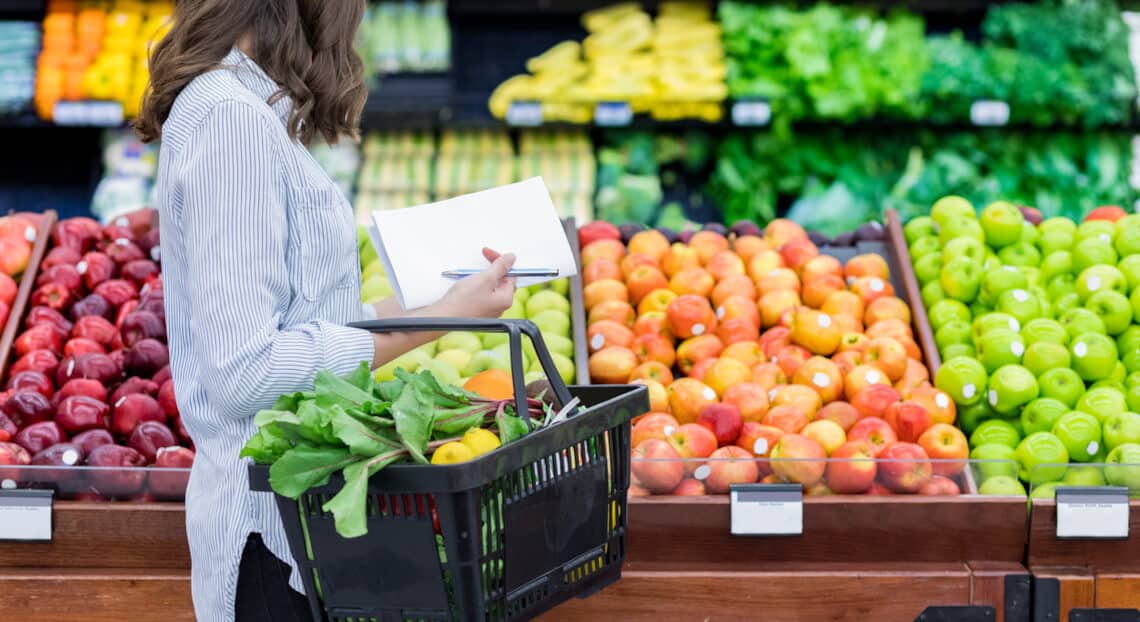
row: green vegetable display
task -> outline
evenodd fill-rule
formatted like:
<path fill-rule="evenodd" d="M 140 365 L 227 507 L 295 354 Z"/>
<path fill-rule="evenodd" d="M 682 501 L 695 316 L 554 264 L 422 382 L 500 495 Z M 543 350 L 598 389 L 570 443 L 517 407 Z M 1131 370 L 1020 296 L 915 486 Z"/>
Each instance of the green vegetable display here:
<path fill-rule="evenodd" d="M 270 466 L 270 484 L 276 493 L 294 499 L 313 487 L 326 485 L 331 475 L 343 470 L 344 487 L 322 507 L 334 515 L 337 533 L 348 539 L 366 534 L 366 504 L 368 479 L 386 466 L 398 462 L 427 463 L 430 452 L 474 427 L 492 427 L 505 445 L 540 427 L 551 406 L 540 397 L 528 399 L 529 412 L 524 417 L 516 414 L 513 400 L 487 400 L 454 386 L 439 382 L 429 371 L 412 374 L 398 368 L 395 380 L 377 383 L 364 362 L 358 370 L 342 378 L 323 370 L 316 375 L 313 390 L 281 396 L 272 409 L 261 411 L 254 418 L 259 431 L 246 443 L 241 455 Z"/>

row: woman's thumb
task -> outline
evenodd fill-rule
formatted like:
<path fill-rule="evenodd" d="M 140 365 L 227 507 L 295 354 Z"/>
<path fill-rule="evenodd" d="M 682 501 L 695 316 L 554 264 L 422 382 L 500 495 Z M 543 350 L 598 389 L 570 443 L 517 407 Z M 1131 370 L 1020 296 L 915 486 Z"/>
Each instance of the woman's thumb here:
<path fill-rule="evenodd" d="M 505 253 L 498 257 L 487 270 L 488 275 L 497 283 L 501 279 L 506 278 L 510 270 L 513 266 L 515 262 L 515 255 L 511 253 Z"/>

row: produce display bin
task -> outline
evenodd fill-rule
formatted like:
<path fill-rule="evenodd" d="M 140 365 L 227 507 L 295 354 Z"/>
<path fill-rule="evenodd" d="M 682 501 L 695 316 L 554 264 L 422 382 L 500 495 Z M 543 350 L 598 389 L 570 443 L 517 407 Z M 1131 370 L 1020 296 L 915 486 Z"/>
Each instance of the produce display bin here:
<path fill-rule="evenodd" d="M 356 325 L 374 332 L 422 330 L 508 333 L 518 412 L 526 412 L 521 337 L 531 338 L 558 402 L 565 405 L 577 397 L 586 409 L 466 464 L 451 465 L 394 465 L 369 479 L 368 533 L 355 541 L 337 535 L 332 515 L 320 508 L 344 483 L 338 477 L 301 495 L 299 501 L 277 496 L 289 541 L 308 593 L 314 619 L 337 621 L 368 619 L 495 620 L 530 619 L 568 599 L 592 593 L 619 579 L 625 552 L 630 419 L 649 405 L 644 387 L 570 387 L 563 385 L 536 326 L 526 320 L 415 319 L 374 321 Z M 269 492 L 269 466 L 250 466 L 251 489 Z"/>
<path fill-rule="evenodd" d="M 575 275 L 570 278 L 571 328 L 574 347 L 575 383 L 579 385 L 589 385 L 588 352 L 586 345 L 586 318 L 583 294 L 583 283 L 579 264 Z M 576 262 L 580 262 L 580 249 L 575 218 L 567 218 L 562 221 L 573 256 Z"/>
<path fill-rule="evenodd" d="M 41 216 L 28 264 L 19 281 L 19 286 L 16 298 L 9 311 L 9 315 L 0 335 L 0 378 L 4 378 L 13 344 L 18 335 L 25 312 L 39 272 L 39 266 L 47 251 L 51 233 L 54 227 L 57 216 L 55 210 L 46 210 Z"/>

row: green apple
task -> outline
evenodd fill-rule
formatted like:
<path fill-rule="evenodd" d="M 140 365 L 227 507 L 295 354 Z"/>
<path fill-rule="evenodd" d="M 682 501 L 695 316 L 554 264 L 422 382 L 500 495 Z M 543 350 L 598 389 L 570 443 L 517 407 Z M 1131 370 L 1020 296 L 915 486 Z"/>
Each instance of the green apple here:
<path fill-rule="evenodd" d="M 510 360 L 509 356 L 502 356 L 497 348 L 503 347 L 500 345 L 495 349 L 479 351 L 473 354 L 468 364 L 463 371 L 463 375 L 468 376 L 473 376 L 484 371 L 491 369 L 497 369 L 510 372 Z"/>
<path fill-rule="evenodd" d="M 575 367 L 573 361 L 567 356 L 552 351 L 551 358 L 554 363 L 563 382 L 567 384 L 574 384 L 576 379 L 575 376 Z"/>
<path fill-rule="evenodd" d="M 1059 368 L 1069 368 L 1071 359 L 1069 351 L 1064 345 L 1047 342 L 1039 342 L 1031 344 L 1027 347 L 1021 363 L 1037 378 L 1050 369 Z"/>
<path fill-rule="evenodd" d="M 1071 466 L 1059 483 L 1065 486 L 1073 486 L 1096 487 L 1105 485 L 1105 480 L 1100 466 Z"/>
<path fill-rule="evenodd" d="M 977 360 L 963 356 L 950 359 L 944 362 L 935 375 L 935 386 L 947 394 L 959 405 L 972 405 L 982 400 L 985 393 L 987 377 L 985 367 Z"/>
<path fill-rule="evenodd" d="M 552 290 L 546 289 L 533 294 L 525 302 L 525 309 L 528 318 L 532 318 L 547 310 L 555 310 L 560 311 L 566 314 L 570 314 L 570 303 L 565 297 Z"/>
<path fill-rule="evenodd" d="M 1044 286 L 1046 282 L 1043 278 L 1041 271 L 1038 267 L 1026 266 L 1017 266 L 1016 268 L 1021 274 L 1025 276 L 1029 289 L 1039 289 L 1044 290 Z"/>
<path fill-rule="evenodd" d="M 936 331 L 935 338 L 936 344 L 940 352 L 949 346 L 955 344 L 963 344 L 970 345 L 972 341 L 971 326 L 969 322 L 961 320 L 954 320 L 944 324 Z"/>
<path fill-rule="evenodd" d="M 454 331 L 446 334 L 439 339 L 439 350 L 443 351 L 456 349 L 465 351 L 472 354 L 482 349 L 482 345 L 481 340 L 478 334 L 472 332 L 458 331 Z"/>
<path fill-rule="evenodd" d="M 1017 471 L 1015 452 L 1013 447 L 1003 443 L 986 443 L 973 448 L 969 455 L 970 460 L 978 475 L 978 480 L 983 481 L 996 476 L 1016 477 Z"/>
<path fill-rule="evenodd" d="M 1113 336 L 1121 334 L 1132 324 L 1133 310 L 1128 298 L 1114 290 L 1101 290 L 1092 294 L 1085 303 L 1085 307 L 1096 314 L 1102 319 L 1107 333 Z"/>
<path fill-rule="evenodd" d="M 373 275 L 364 280 L 361 286 L 361 301 L 366 304 L 374 304 L 393 295 L 394 291 L 389 280 L 386 276 L 380 274 L 378 275 Z"/>
<path fill-rule="evenodd" d="M 996 249 L 1014 243 L 1021 237 L 1024 223 L 1024 217 L 1018 208 L 1011 203 L 1004 201 L 996 201 L 984 207 L 978 218 L 984 231 L 986 243 Z"/>
<path fill-rule="evenodd" d="M 928 317 L 932 328 L 936 331 L 946 324 L 952 321 L 970 321 L 971 317 L 970 313 L 966 305 L 959 301 L 951 299 L 945 299 L 931 306 L 928 311 Z"/>
<path fill-rule="evenodd" d="M 1124 257 L 1131 255 L 1140 254 L 1140 226 L 1134 224 L 1130 226 L 1120 227 L 1118 224 L 1113 226 L 1116 230 L 1114 238 L 1114 247 L 1119 256 Z"/>
<path fill-rule="evenodd" d="M 963 357 L 976 358 L 976 352 L 973 346 L 968 343 L 958 343 L 949 345 L 944 348 L 939 349 L 942 360 L 948 360 L 959 357 Z"/>
<path fill-rule="evenodd" d="M 917 279 L 924 285 L 931 282 L 938 281 L 943 267 L 941 254 L 935 254 L 933 253 L 914 260 L 914 268 Z"/>
<path fill-rule="evenodd" d="M 953 259 L 960 257 L 965 257 L 980 265 L 984 262 L 986 251 L 985 245 L 977 239 L 966 237 L 951 239 L 946 244 L 941 245 L 942 251 L 942 259 L 944 265 L 948 263 Z"/>
<path fill-rule="evenodd" d="M 1101 444 L 1101 423 L 1096 417 L 1089 413 L 1078 411 L 1072 411 L 1061 416 L 1055 423 L 1052 432 L 1065 446 L 1070 459 L 1079 462 L 1086 462 L 1099 451 Z"/>
<path fill-rule="evenodd" d="M 385 276 L 385 271 L 382 263 L 378 261 L 363 265 L 361 276 L 363 281 L 371 277 L 376 276 Z"/>
<path fill-rule="evenodd" d="M 930 216 L 922 216 L 911 219 L 904 227 L 904 232 L 908 245 L 912 245 L 920 239 L 937 235 L 937 230 L 935 221 Z"/>
<path fill-rule="evenodd" d="M 941 255 L 943 248 L 937 237 L 930 236 L 918 239 L 909 248 L 913 262 L 927 255 L 937 253 Z"/>
<path fill-rule="evenodd" d="M 1110 451 L 1125 443 L 1140 443 L 1140 414 L 1133 412 L 1121 412 L 1108 416 L 1103 422 L 1103 437 L 1106 448 Z"/>
<path fill-rule="evenodd" d="M 937 225 L 942 225 L 952 218 L 976 218 L 976 212 L 972 204 L 966 199 L 960 196 L 952 195 L 948 195 L 937 200 L 931 207 L 930 217 Z"/>
<path fill-rule="evenodd" d="M 993 312 L 993 310 L 990 306 L 982 304 L 980 301 L 975 300 L 974 302 L 970 304 L 968 308 L 971 314 L 971 316 L 975 318 L 983 316 Z"/>
<path fill-rule="evenodd" d="M 1047 432 L 1037 432 L 1029 435 L 1019 443 L 1015 451 L 1019 465 L 1019 477 L 1023 480 L 1028 481 L 1033 485 L 1040 483 L 1059 480 L 1064 476 L 1069 460 L 1068 452 L 1064 443 L 1056 436 Z"/>
<path fill-rule="evenodd" d="M 430 359 L 422 364 L 417 372 L 428 371 L 441 383 L 454 386 L 458 386 L 462 384 L 459 370 L 450 363 L 439 359 Z"/>
<path fill-rule="evenodd" d="M 557 353 L 569 357 L 573 357 L 574 353 L 574 343 L 572 339 L 561 335 L 551 334 L 542 334 L 543 340 L 548 350 L 552 353 Z"/>
<path fill-rule="evenodd" d="M 1028 278 L 1021 271 L 1011 266 L 1002 266 L 986 271 L 983 276 L 979 292 L 979 299 L 986 303 L 991 305 L 995 304 L 1002 293 L 1011 290 L 1028 288 Z"/>
<path fill-rule="evenodd" d="M 983 366 L 987 373 L 993 373 L 1002 366 L 1013 364 L 1020 364 L 1025 351 L 1024 341 L 1016 332 L 1006 329 L 995 329 L 988 332 L 975 342 L 978 359 Z"/>
<path fill-rule="evenodd" d="M 1115 342 L 1105 334 L 1090 332 L 1079 335 L 1074 339 L 1070 347 L 1070 352 L 1073 359 L 1073 369 L 1087 382 L 1093 382 L 1109 377 L 1113 371 L 1118 358 Z"/>
<path fill-rule="evenodd" d="M 1036 432 L 1042 432 L 1051 431 L 1056 420 L 1070 411 L 1070 407 L 1056 399 L 1043 397 L 1032 401 L 1023 408 L 1020 417 L 1023 433 L 1028 434 Z"/>
<path fill-rule="evenodd" d="M 973 217 L 967 218 L 951 218 L 944 223 L 940 223 L 939 238 L 941 243 L 944 245 L 955 239 L 962 238 L 972 238 L 984 243 L 984 233 L 979 222 Z"/>
<path fill-rule="evenodd" d="M 1126 387 L 1125 392 L 1126 403 L 1129 410 L 1135 412 L 1140 411 L 1140 384 L 1135 384 Z"/>
<path fill-rule="evenodd" d="M 1044 231 L 1039 228 L 1039 237 L 1037 241 L 1037 246 L 1045 256 L 1060 251 L 1069 251 L 1073 246 L 1075 239 L 1073 232 L 1059 231 Z"/>
<path fill-rule="evenodd" d="M 547 379 L 544 371 L 539 367 L 538 369 L 534 369 L 526 372 L 524 376 L 524 382 L 529 385 L 530 383 Z"/>
<path fill-rule="evenodd" d="M 508 342 L 510 337 L 505 333 L 483 333 L 479 335 L 483 350 L 490 350 L 497 346 Z"/>
<path fill-rule="evenodd" d="M 1054 317 L 1055 310 L 1046 290 L 1042 287 L 1037 285 L 1031 285 L 1028 290 L 1031 295 L 1037 302 L 1040 312 L 1039 317 L 1049 319 Z"/>
<path fill-rule="evenodd" d="M 1024 242 L 1016 242 L 1001 249 L 998 253 L 998 257 L 1003 264 L 1009 266 L 1020 266 L 1035 267 L 1040 265 L 1042 259 L 1041 254 L 1036 247 L 1032 244 Z"/>
<path fill-rule="evenodd" d="M 1044 318 L 1036 318 L 1026 323 L 1022 328 L 1021 335 L 1028 346 L 1038 343 L 1051 343 L 1066 346 L 1069 342 L 1069 335 L 1063 326 L 1055 320 Z"/>
<path fill-rule="evenodd" d="M 1103 243 L 1111 246 L 1116 230 L 1114 222 L 1102 220 L 1088 220 L 1079 224 L 1076 231 L 1075 238 L 1077 241 L 1093 238 L 1097 238 Z"/>
<path fill-rule="evenodd" d="M 531 295 L 531 288 L 517 288 L 514 293 L 514 301 L 524 305 L 524 309 L 525 311 L 525 306 Z"/>
<path fill-rule="evenodd" d="M 997 312 L 992 312 L 975 316 L 972 326 L 973 339 L 977 341 L 994 331 L 1005 330 L 1016 333 L 1021 330 L 1021 323 L 1015 318 L 1007 313 Z"/>
<path fill-rule="evenodd" d="M 1135 325 L 1126 329 L 1124 332 L 1117 336 L 1117 343 L 1119 351 L 1124 352 L 1130 350 L 1140 349 L 1140 325 Z"/>
<path fill-rule="evenodd" d="M 1064 274 L 1069 274 L 1073 273 L 1073 262 L 1071 253 L 1066 250 L 1053 252 L 1044 257 L 1040 266 L 1040 271 L 1041 277 L 1047 284 L 1053 277 Z"/>
<path fill-rule="evenodd" d="M 1053 231 L 1063 231 L 1071 234 L 1075 234 L 1077 230 L 1077 225 L 1073 220 L 1063 217 L 1051 217 L 1042 221 L 1038 226 L 1039 230 L 1043 233 Z"/>
<path fill-rule="evenodd" d="M 438 361 L 442 361 L 450 365 L 458 371 L 464 370 L 472 357 L 473 353 L 462 349 L 448 349 L 438 353 L 435 358 Z"/>
<path fill-rule="evenodd" d="M 1077 241 L 1072 251 L 1074 268 L 1078 273 L 1090 267 L 1101 265 L 1115 266 L 1119 259 L 1111 243 L 1105 243 L 1102 238 L 1094 237 Z"/>
<path fill-rule="evenodd" d="M 1135 289 L 1130 296 L 1130 304 L 1133 312 L 1133 316 L 1140 319 L 1140 288 Z"/>
<path fill-rule="evenodd" d="M 986 254 L 982 266 L 983 273 L 987 271 L 1001 267 L 1003 265 L 1001 260 L 996 253 L 995 254 L 988 246 L 986 249 Z"/>
<path fill-rule="evenodd" d="M 1130 388 L 1140 386 L 1140 372 L 1129 372 L 1126 377 L 1124 383 L 1126 387 Z"/>
<path fill-rule="evenodd" d="M 1055 499 L 1056 489 L 1062 483 L 1058 482 L 1043 482 L 1034 487 L 1030 494 L 1030 499 L 1042 499 L 1051 500 Z"/>
<path fill-rule="evenodd" d="M 1018 240 L 1020 242 L 1035 245 L 1040 238 L 1040 234 L 1035 226 L 1031 223 L 1025 220 L 1022 225 L 1022 230 Z"/>
<path fill-rule="evenodd" d="M 1022 324 L 1044 315 L 1041 299 L 1036 295 L 1024 289 L 1017 288 L 1006 291 L 999 296 L 996 308 L 999 312 L 1003 312 L 1015 318 Z"/>
<path fill-rule="evenodd" d="M 997 413 L 1005 415 L 1012 413 L 1017 413 L 1022 406 L 1036 399 L 1039 393 L 1039 387 L 1035 376 L 1023 366 L 1010 364 L 998 368 L 988 380 L 988 401 L 990 405 Z"/>
<path fill-rule="evenodd" d="M 1136 254 L 1125 257 L 1118 263 L 1117 268 L 1124 276 L 1128 284 L 1129 291 L 1133 291 L 1140 287 L 1140 254 Z"/>
<path fill-rule="evenodd" d="M 1119 235 L 1122 230 L 1140 225 L 1140 213 L 1131 213 L 1118 220 L 1114 223 L 1115 235 Z"/>
<path fill-rule="evenodd" d="M 981 265 L 967 257 L 959 256 L 944 262 L 939 279 L 943 290 L 948 297 L 964 302 L 975 300 L 980 287 L 982 272 Z"/>
<path fill-rule="evenodd" d="M 562 278 L 551 281 L 547 284 L 551 290 L 566 298 L 569 296 L 570 282 L 570 278 Z"/>
<path fill-rule="evenodd" d="M 1038 378 L 1038 382 L 1042 397 L 1047 397 L 1055 399 L 1063 403 L 1070 408 L 1074 408 L 1085 391 L 1085 386 L 1079 375 L 1070 368 L 1055 368 L 1047 371 Z"/>
<path fill-rule="evenodd" d="M 1105 379 L 1106 382 L 1116 385 L 1122 390 L 1125 385 L 1126 379 L 1129 373 L 1123 363 L 1119 361 L 1117 362 L 1108 378 Z"/>
<path fill-rule="evenodd" d="M 528 319 L 525 309 L 525 304 L 515 300 L 511 306 L 499 317 L 503 319 Z"/>
<path fill-rule="evenodd" d="M 1071 309 L 1062 314 L 1059 319 L 1060 324 L 1064 327 L 1071 340 L 1075 339 L 1080 335 L 1092 333 L 1106 334 L 1107 330 L 1103 320 L 1096 314 L 1088 309 L 1080 308 Z"/>
<path fill-rule="evenodd" d="M 989 444 L 1002 444 L 1014 449 L 1021 439 L 1021 435 L 1011 422 L 1001 419 L 992 419 L 981 422 L 969 437 L 969 443 L 971 447 L 976 447 Z"/>
<path fill-rule="evenodd" d="M 432 359 L 432 355 L 421 349 L 413 349 L 381 366 L 374 372 L 374 378 L 378 381 L 382 382 L 394 379 L 396 369 L 401 368 L 408 372 L 413 373 L 419 370 L 422 365 Z"/>
<path fill-rule="evenodd" d="M 529 318 L 541 331 L 544 335 L 548 334 L 561 335 L 569 335 L 571 326 L 569 314 L 559 310 L 549 309 L 540 312 Z"/>
<path fill-rule="evenodd" d="M 1012 496 L 1025 497 L 1027 494 L 1023 485 L 1016 479 L 1012 477 L 1004 475 L 996 475 L 983 481 L 979 488 L 979 493 L 983 495 L 994 496 Z"/>
<path fill-rule="evenodd" d="M 962 430 L 967 436 L 972 435 L 975 430 L 984 422 L 999 417 L 997 413 L 993 411 L 985 400 L 982 400 L 977 403 L 969 406 L 962 406 L 958 407 L 956 422 Z"/>
<path fill-rule="evenodd" d="M 1108 453 L 1105 463 L 1106 463 L 1104 475 L 1108 484 L 1116 486 L 1125 486 L 1132 492 L 1140 490 L 1140 444 L 1132 443 L 1125 443 L 1118 446 Z"/>
<path fill-rule="evenodd" d="M 1119 292 L 1124 295 L 1128 294 L 1128 281 L 1121 271 L 1113 265 L 1096 265 L 1084 269 L 1080 272 L 1075 284 L 1075 291 L 1081 296 L 1082 300 L 1087 300 L 1093 293 L 1107 289 Z"/>
<path fill-rule="evenodd" d="M 1071 294 L 1076 295 L 1076 275 L 1069 273 L 1052 276 L 1046 283 L 1046 290 L 1051 300 L 1055 300 L 1063 296 Z"/>
<path fill-rule="evenodd" d="M 924 305 L 928 308 L 947 298 L 938 280 L 932 280 L 921 287 L 921 295 Z"/>
<path fill-rule="evenodd" d="M 1078 401 L 1075 408 L 1079 411 L 1095 416 L 1098 420 L 1103 422 L 1110 416 L 1124 412 L 1128 409 L 1124 392 L 1117 389 L 1108 387 L 1095 387 L 1087 390 Z"/>

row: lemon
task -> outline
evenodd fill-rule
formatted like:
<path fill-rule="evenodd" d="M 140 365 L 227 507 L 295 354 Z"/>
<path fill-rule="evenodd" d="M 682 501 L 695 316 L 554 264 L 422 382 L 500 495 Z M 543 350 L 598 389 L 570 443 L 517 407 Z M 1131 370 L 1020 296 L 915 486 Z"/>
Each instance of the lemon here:
<path fill-rule="evenodd" d="M 431 461 L 432 464 L 454 464 L 472 460 L 475 456 L 472 449 L 463 443 L 453 441 L 444 444 L 437 449 L 432 456 Z"/>
<path fill-rule="evenodd" d="M 485 454 L 497 448 L 501 445 L 500 440 L 497 435 L 490 431 L 482 428 L 475 427 L 466 431 L 462 438 L 461 443 L 477 456 Z"/>

